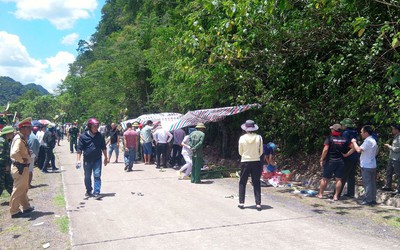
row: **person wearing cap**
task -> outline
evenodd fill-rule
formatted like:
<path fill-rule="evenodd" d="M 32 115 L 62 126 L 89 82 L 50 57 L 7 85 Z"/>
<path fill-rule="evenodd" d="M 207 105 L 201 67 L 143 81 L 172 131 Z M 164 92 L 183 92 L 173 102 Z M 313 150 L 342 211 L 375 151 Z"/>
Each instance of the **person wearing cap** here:
<path fill-rule="evenodd" d="M 359 162 L 359 155 L 354 149 L 348 156 L 344 157 L 344 170 L 342 180 L 342 186 L 338 195 L 340 197 L 344 187 L 347 182 L 347 191 L 344 196 L 352 198 L 355 196 L 355 179 L 357 166 Z M 351 139 L 357 139 L 359 135 L 352 120 L 349 118 L 344 118 L 340 123 L 342 127 L 342 135 L 346 140 L 346 145 L 351 145 Z"/>
<path fill-rule="evenodd" d="M 189 136 L 189 144 L 192 154 L 192 161 L 193 163 L 191 175 L 191 183 L 195 183 L 197 184 L 201 183 L 201 169 L 203 165 L 203 150 L 205 134 L 204 132 L 206 127 L 203 123 L 198 123 L 195 128 L 197 129 L 196 131 L 192 132 Z"/>
<path fill-rule="evenodd" d="M 259 211 L 261 211 L 261 186 L 260 179 L 262 171 L 262 167 L 260 163 L 260 158 L 263 153 L 263 142 L 262 138 L 259 134 L 255 133 L 259 128 L 257 124 L 252 120 L 248 120 L 240 126 L 246 133 L 239 138 L 238 151 L 241 158 L 240 166 L 241 170 L 240 172 L 239 189 L 239 203 L 238 207 L 241 209 L 244 209 L 246 186 L 249 175 L 251 175 L 253 185 L 256 208 Z"/>
<path fill-rule="evenodd" d="M 53 150 L 54 150 L 56 143 L 56 137 L 54 127 L 51 123 L 47 125 L 48 130 L 45 133 L 43 139 L 44 148 L 45 152 L 45 160 L 42 167 L 42 173 L 48 173 L 47 167 L 51 160 L 51 163 L 52 171 L 54 171 L 58 170 L 58 169 L 55 164 L 55 158 Z"/>
<path fill-rule="evenodd" d="M 394 172 L 396 173 L 397 177 L 397 181 L 398 181 L 396 190 L 395 190 L 394 194 L 399 194 L 400 192 L 400 124 L 395 124 L 391 126 L 392 130 L 392 133 L 394 137 L 391 145 L 389 144 L 384 144 L 384 148 L 388 148 L 389 152 L 389 160 L 386 169 L 386 181 L 385 186 L 381 189 L 387 191 L 392 191 L 392 176 Z"/>
<path fill-rule="evenodd" d="M 136 160 L 136 156 L 137 140 L 138 135 L 135 130 L 132 129 L 132 124 L 128 122 L 127 125 L 127 129 L 124 133 L 123 136 L 124 156 L 125 169 L 124 170 L 131 173 L 133 165 Z"/>
<path fill-rule="evenodd" d="M 13 191 L 10 198 L 10 202 L 9 202 L 11 218 L 15 218 L 28 217 L 30 212 L 35 209 L 30 205 L 29 200 L 27 194 L 29 187 L 29 174 L 30 152 L 27 140 L 31 132 L 32 128 L 31 121 L 33 120 L 30 118 L 26 118 L 18 124 L 19 131 L 14 137 L 11 146 L 10 152 L 10 156 L 12 163 L 11 172 L 13 179 Z"/>
<path fill-rule="evenodd" d="M 322 178 L 320 182 L 320 188 L 319 192 L 316 197 L 321 199 L 327 186 L 329 180 L 334 176 L 336 184 L 335 185 L 335 193 L 333 199 L 335 202 L 339 199 L 338 195 L 340 191 L 342 184 L 342 178 L 344 169 L 344 165 L 343 154 L 347 153 L 348 145 L 346 145 L 346 138 L 342 137 L 340 132 L 341 128 L 341 124 L 335 124 L 331 126 L 330 125 L 331 135 L 325 139 L 324 143 L 324 147 L 321 156 L 320 161 L 320 165 L 323 169 L 323 174 Z"/>
<path fill-rule="evenodd" d="M 376 199 L 376 166 L 376 156 L 378 152 L 378 146 L 377 142 L 373 137 L 374 131 L 371 125 L 364 125 L 361 130 L 361 136 L 364 140 L 361 146 L 358 146 L 356 139 L 352 139 L 353 149 L 360 153 L 360 163 L 361 167 L 362 181 L 365 192 L 365 196 L 363 200 L 359 205 L 373 205 L 377 204 Z"/>
<path fill-rule="evenodd" d="M 74 147 L 76 152 L 77 148 L 77 142 L 79 133 L 79 129 L 77 128 L 77 124 L 75 121 L 72 126 L 73 127 L 70 127 L 68 131 L 67 140 L 69 141 L 70 147 L 70 153 L 74 153 Z"/>
<path fill-rule="evenodd" d="M 14 128 L 11 126 L 6 126 L 1 130 L 0 135 L 0 196 L 1 196 L 4 189 L 11 195 L 12 194 L 13 184 L 13 179 L 10 172 L 11 168 L 10 149 L 11 144 L 10 144 L 12 139 L 14 135 Z"/>

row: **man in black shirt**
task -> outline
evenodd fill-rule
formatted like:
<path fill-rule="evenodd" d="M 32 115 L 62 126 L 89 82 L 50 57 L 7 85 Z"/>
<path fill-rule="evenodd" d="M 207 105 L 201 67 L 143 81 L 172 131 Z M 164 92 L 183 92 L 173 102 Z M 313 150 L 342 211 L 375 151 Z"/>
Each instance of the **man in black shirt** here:
<path fill-rule="evenodd" d="M 331 131 L 331 135 L 324 141 L 324 148 L 320 160 L 320 165 L 323 169 L 323 177 L 320 183 L 320 191 L 316 198 L 323 198 L 323 194 L 326 187 L 329 179 L 331 179 L 334 175 L 336 183 L 335 188 L 336 191 L 333 199 L 335 201 L 339 199 L 338 195 L 340 191 L 342 183 L 341 180 L 343 173 L 344 169 L 344 165 L 343 154 L 347 151 L 346 138 L 342 137 L 340 132 L 341 128 L 341 124 L 335 124 L 330 127 Z"/>
<path fill-rule="evenodd" d="M 109 142 L 108 155 L 108 161 L 110 162 L 113 150 L 114 152 L 115 150 L 116 158 L 115 163 L 118 163 L 119 149 L 119 131 L 114 123 L 111 124 L 111 129 L 109 133 L 109 139 L 110 137 L 108 144 Z"/>
<path fill-rule="evenodd" d="M 88 197 L 94 196 L 97 200 L 101 198 L 100 192 L 101 186 L 101 178 L 102 162 L 101 164 L 102 152 L 104 156 L 104 165 L 106 166 L 108 162 L 106 151 L 106 146 L 104 138 L 98 130 L 99 124 L 96 118 L 91 118 L 88 122 L 88 130 L 80 136 L 77 149 L 77 161 L 76 168 L 79 169 L 81 165 L 80 161 L 82 153 L 84 157 L 83 161 L 84 173 L 84 181 L 86 189 L 86 193 L 85 196 Z M 92 172 L 94 179 L 94 190 L 92 184 L 92 178 L 91 180 Z"/>

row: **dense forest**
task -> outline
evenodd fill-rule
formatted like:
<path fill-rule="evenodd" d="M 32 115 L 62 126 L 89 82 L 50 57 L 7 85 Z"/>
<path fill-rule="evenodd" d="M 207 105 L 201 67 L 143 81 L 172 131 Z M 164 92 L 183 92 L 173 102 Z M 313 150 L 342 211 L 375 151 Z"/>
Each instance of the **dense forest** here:
<path fill-rule="evenodd" d="M 18 101 L 21 97 L 22 96 L 26 97 L 29 96 L 39 96 L 48 95 L 49 93 L 46 89 L 39 85 L 32 83 L 24 85 L 21 83 L 16 81 L 9 77 L 1 76 L 0 77 L 0 90 L 1 88 L 0 97 L 0 105 L 5 105 L 9 102 Z"/>
<path fill-rule="evenodd" d="M 81 40 L 78 45 L 79 56 L 70 67 L 69 74 L 59 87 L 51 105 L 45 106 L 48 119 L 60 114 L 67 121 L 78 119 L 82 122 L 93 115 L 103 122 L 120 121 L 125 117 L 135 117 L 142 114 L 157 112 L 174 112 L 185 113 L 189 110 L 230 106 L 241 104 L 258 103 L 263 107 L 229 119 L 218 126 L 231 135 L 239 133 L 239 124 L 249 116 L 260 125 L 260 134 L 280 144 L 285 153 L 306 152 L 311 153 L 319 150 L 330 125 L 347 117 L 352 118 L 358 125 L 371 124 L 384 136 L 388 136 L 388 124 L 399 122 L 400 80 L 399 48 L 400 44 L 400 1 L 395 0 L 172 0 L 107 0 L 102 10 L 102 18 L 90 41 Z M 26 114 L 39 114 L 24 101 L 13 104 L 12 108 Z M 49 100 L 33 100 L 39 109 Z"/>

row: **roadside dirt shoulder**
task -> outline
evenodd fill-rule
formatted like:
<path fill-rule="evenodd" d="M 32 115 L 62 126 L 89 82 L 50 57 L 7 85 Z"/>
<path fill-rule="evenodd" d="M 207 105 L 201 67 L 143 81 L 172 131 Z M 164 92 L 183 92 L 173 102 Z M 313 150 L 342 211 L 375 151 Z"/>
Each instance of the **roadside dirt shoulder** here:
<path fill-rule="evenodd" d="M 54 249 L 70 249 L 70 240 L 68 228 L 68 219 L 65 206 L 61 169 L 61 164 L 56 160 L 60 169 L 59 171 L 52 173 L 44 174 L 37 168 L 34 169 L 34 174 L 32 184 L 35 187 L 29 190 L 28 195 L 31 205 L 35 207 L 34 211 L 30 213 L 30 217 L 26 218 L 11 219 L 9 211 L 9 195 L 5 190 L 0 198 L 0 249 L 43 249 L 47 248 Z"/>

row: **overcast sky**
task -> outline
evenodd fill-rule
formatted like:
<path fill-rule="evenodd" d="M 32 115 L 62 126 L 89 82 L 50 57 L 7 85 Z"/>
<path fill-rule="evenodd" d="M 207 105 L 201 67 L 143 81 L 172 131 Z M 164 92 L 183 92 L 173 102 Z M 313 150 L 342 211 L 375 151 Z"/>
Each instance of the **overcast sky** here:
<path fill-rule="evenodd" d="M 39 84 L 51 92 L 58 86 L 68 73 L 68 65 L 74 61 L 77 54 L 77 44 L 80 39 L 88 40 L 93 33 L 101 18 L 101 9 L 106 0 L 0 0 L 0 76 L 8 76 L 23 84 L 34 83 Z"/>

